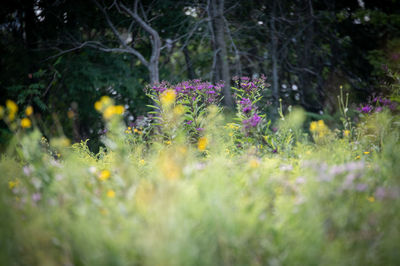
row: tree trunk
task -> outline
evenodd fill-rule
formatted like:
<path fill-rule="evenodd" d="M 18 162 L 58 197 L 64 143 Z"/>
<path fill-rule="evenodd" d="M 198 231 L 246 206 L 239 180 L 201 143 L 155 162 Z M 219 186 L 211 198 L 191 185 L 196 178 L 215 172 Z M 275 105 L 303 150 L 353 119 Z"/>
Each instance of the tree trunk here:
<path fill-rule="evenodd" d="M 277 112 L 279 96 L 279 83 L 278 62 L 278 40 L 275 23 L 276 15 L 276 4 L 275 0 L 273 4 L 273 6 L 270 21 L 271 46 L 271 50 L 272 72 L 272 91 L 274 110 L 274 114 L 278 113 Z"/>
<path fill-rule="evenodd" d="M 150 62 L 148 67 L 150 80 L 150 84 L 160 83 L 159 82 L 159 76 L 158 59 L 157 61 L 151 62 Z"/>
<path fill-rule="evenodd" d="M 185 59 L 187 70 L 188 79 L 192 80 L 195 79 L 195 74 L 193 68 L 192 62 L 190 58 L 189 51 L 186 45 L 183 49 L 183 52 Z"/>
<path fill-rule="evenodd" d="M 209 1 L 209 6 L 211 17 L 213 31 L 214 37 L 214 49 L 216 53 L 216 71 L 218 72 L 217 76 L 221 77 L 225 84 L 223 92 L 224 94 L 224 102 L 227 107 L 233 108 L 233 100 L 231 92 L 230 83 L 230 76 L 228 60 L 227 55 L 227 49 L 225 39 L 225 34 L 224 11 L 224 0 L 211 0 L 211 5 Z"/>

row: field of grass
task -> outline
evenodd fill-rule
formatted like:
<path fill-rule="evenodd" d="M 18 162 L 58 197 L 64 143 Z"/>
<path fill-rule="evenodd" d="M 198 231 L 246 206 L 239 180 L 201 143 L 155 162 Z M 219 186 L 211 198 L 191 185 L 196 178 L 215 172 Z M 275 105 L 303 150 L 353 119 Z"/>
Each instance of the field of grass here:
<path fill-rule="evenodd" d="M 97 154 L 89 150 L 86 142 L 71 144 L 63 135 L 45 138 L 35 125 L 33 114 L 27 110 L 25 120 L 10 116 L 14 110 L 10 101 L 2 115 L 16 135 L 0 158 L 0 265 L 6 265 L 245 265 L 400 265 L 400 168 L 399 117 L 388 108 L 361 114 L 357 123 L 347 117 L 347 104 L 343 103 L 343 127 L 331 128 L 323 121 L 306 122 L 306 114 L 298 108 L 284 114 L 275 126 L 268 125 L 267 117 L 255 108 L 259 95 L 238 89 L 237 100 L 239 108 L 236 122 L 227 123 L 217 100 L 203 101 L 184 98 L 176 88 L 156 91 L 148 96 L 153 97 L 155 122 L 127 127 L 123 121 L 123 106 L 114 105 L 113 99 L 104 96 L 95 106 L 105 120 L 106 132 L 101 139 L 104 145 Z M 197 97 L 208 100 L 209 91 Z"/>

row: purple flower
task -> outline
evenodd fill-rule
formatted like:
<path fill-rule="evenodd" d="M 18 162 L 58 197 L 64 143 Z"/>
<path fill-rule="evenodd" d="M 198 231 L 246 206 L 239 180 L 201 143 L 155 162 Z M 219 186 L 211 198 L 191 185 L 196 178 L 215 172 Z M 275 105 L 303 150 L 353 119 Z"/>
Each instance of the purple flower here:
<path fill-rule="evenodd" d="M 195 129 L 198 131 L 203 131 L 205 129 L 203 128 L 199 128 L 201 127 Z"/>
<path fill-rule="evenodd" d="M 242 106 L 246 106 L 251 105 L 251 101 L 247 98 L 242 98 L 242 101 L 241 99 L 240 103 Z"/>
<path fill-rule="evenodd" d="M 361 183 L 357 184 L 355 188 L 357 192 L 358 191 L 361 192 L 365 191 L 368 187 L 368 185 L 364 183 Z"/>
<path fill-rule="evenodd" d="M 250 128 L 251 127 L 255 127 L 260 123 L 261 119 L 261 117 L 256 114 L 254 114 L 250 119 L 244 120 L 243 119 L 243 123 L 246 129 Z"/>
<path fill-rule="evenodd" d="M 186 124 L 191 125 L 193 121 L 191 120 L 190 120 L 186 122 Z"/>
<path fill-rule="evenodd" d="M 28 165 L 23 167 L 23 171 L 26 176 L 30 176 L 33 171 L 32 167 Z"/>
<path fill-rule="evenodd" d="M 34 193 L 32 196 L 32 200 L 35 202 L 39 201 L 41 198 L 41 194 L 39 193 Z"/>
<path fill-rule="evenodd" d="M 372 110 L 372 106 L 368 105 L 361 107 L 361 109 L 359 108 L 358 110 L 363 113 L 370 113 Z"/>
<path fill-rule="evenodd" d="M 252 107 L 250 106 L 246 106 L 243 110 L 244 113 L 247 113 L 251 111 L 252 109 Z"/>
<path fill-rule="evenodd" d="M 261 120 L 261 116 L 260 118 L 257 114 L 253 114 L 255 115 L 251 118 L 251 125 L 254 127 L 258 125 Z"/>

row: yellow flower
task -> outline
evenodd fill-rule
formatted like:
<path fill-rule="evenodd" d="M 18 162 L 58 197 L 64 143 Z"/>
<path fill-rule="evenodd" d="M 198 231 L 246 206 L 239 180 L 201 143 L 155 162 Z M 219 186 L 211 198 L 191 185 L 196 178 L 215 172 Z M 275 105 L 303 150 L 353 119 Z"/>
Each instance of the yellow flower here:
<path fill-rule="evenodd" d="M 348 137 L 350 134 L 350 130 L 344 130 L 343 135 L 344 137 Z"/>
<path fill-rule="evenodd" d="M 115 191 L 111 189 L 109 190 L 108 190 L 106 194 L 108 196 L 106 197 L 113 198 L 115 197 Z"/>
<path fill-rule="evenodd" d="M 204 151 L 206 148 L 208 144 L 208 139 L 205 137 L 201 137 L 198 141 L 198 148 L 200 151 Z"/>
<path fill-rule="evenodd" d="M 169 140 L 167 141 L 165 141 L 166 146 L 167 145 L 171 145 L 171 141 Z"/>
<path fill-rule="evenodd" d="M 138 130 L 138 129 L 135 128 L 134 131 L 136 133 L 140 132 Z"/>
<path fill-rule="evenodd" d="M 112 106 L 108 106 L 104 111 L 103 116 L 105 119 L 110 119 L 112 116 L 117 115 L 122 115 L 124 111 L 124 107 L 121 105 L 116 105 L 118 106 L 110 105 Z"/>
<path fill-rule="evenodd" d="M 363 153 L 365 154 L 366 155 L 367 155 L 371 152 L 367 151 Z"/>
<path fill-rule="evenodd" d="M 108 211 L 106 209 L 102 208 L 101 207 L 100 212 L 102 215 L 107 215 L 108 213 Z"/>
<path fill-rule="evenodd" d="M 376 200 L 375 199 L 373 196 L 371 196 L 367 198 L 368 201 L 372 203 Z"/>
<path fill-rule="evenodd" d="M 102 103 L 100 101 L 96 101 L 94 105 L 95 109 L 100 112 L 102 109 Z"/>
<path fill-rule="evenodd" d="M 31 116 L 33 113 L 33 107 L 32 106 L 28 106 L 25 110 L 25 114 L 28 116 Z"/>
<path fill-rule="evenodd" d="M 103 96 L 100 98 L 100 102 L 101 102 L 103 106 L 105 106 L 109 105 L 113 103 L 111 98 L 108 96 Z"/>
<path fill-rule="evenodd" d="M 110 119 L 115 113 L 115 106 L 110 106 L 106 108 L 103 114 L 103 117 L 106 119 Z"/>
<path fill-rule="evenodd" d="M 320 138 L 324 137 L 325 135 L 329 134 L 329 129 L 325 124 L 323 120 L 318 120 L 320 121 L 314 121 L 310 123 L 310 130 L 313 134 L 314 132 L 314 137 L 318 136 Z"/>
<path fill-rule="evenodd" d="M 17 180 L 15 181 L 10 181 L 8 182 L 9 188 L 9 189 L 13 189 L 13 188 L 18 186 L 19 185 L 19 181 Z"/>
<path fill-rule="evenodd" d="M 8 119 L 11 121 L 13 121 L 15 117 L 15 115 L 18 111 L 18 107 L 15 102 L 11 100 L 7 100 L 6 102 L 6 106 L 9 112 Z"/>
<path fill-rule="evenodd" d="M 24 118 L 20 121 L 22 122 L 20 123 L 23 128 L 30 128 L 31 126 L 31 122 L 29 118 Z"/>
<path fill-rule="evenodd" d="M 98 176 L 101 181 L 104 181 L 110 178 L 111 174 L 109 170 L 102 170 L 99 174 L 99 176 Z"/>
<path fill-rule="evenodd" d="M 123 114 L 125 110 L 123 106 L 121 105 L 116 105 L 115 108 L 115 114 L 120 115 L 122 115 Z"/>
<path fill-rule="evenodd" d="M 255 168 L 259 167 L 260 164 L 258 160 L 253 158 L 253 160 L 252 158 L 249 162 L 249 164 L 251 168 Z"/>
<path fill-rule="evenodd" d="M 102 96 L 99 101 L 96 101 L 94 105 L 95 109 L 100 112 L 105 108 L 113 104 L 113 100 L 108 96 Z"/>
<path fill-rule="evenodd" d="M 354 158 L 356 159 L 360 159 L 361 157 L 362 156 L 358 155 Z"/>
<path fill-rule="evenodd" d="M 171 181 L 179 179 L 179 178 L 181 174 L 181 168 L 179 164 L 174 159 L 167 156 L 163 157 L 162 159 L 161 157 L 160 167 L 162 171 L 163 175 L 167 180 L 171 180 Z"/>
<path fill-rule="evenodd" d="M 312 131 L 312 132 L 316 131 L 317 127 L 317 122 L 313 121 L 312 123 L 311 121 L 310 127 L 310 131 Z"/>
<path fill-rule="evenodd" d="M 170 106 L 171 105 L 175 102 L 176 96 L 175 90 L 169 89 L 165 91 L 160 95 L 160 100 L 162 104 L 162 105 L 166 106 Z"/>
<path fill-rule="evenodd" d="M 16 113 L 18 111 L 18 107 L 15 102 L 11 100 L 7 100 L 6 102 L 6 106 L 10 112 Z"/>
<path fill-rule="evenodd" d="M 174 114 L 178 116 L 183 114 L 184 112 L 185 111 L 183 106 L 181 105 L 177 105 L 173 110 Z"/>
<path fill-rule="evenodd" d="M 143 159 L 142 158 L 139 162 L 140 165 L 145 165 L 145 160 Z"/>

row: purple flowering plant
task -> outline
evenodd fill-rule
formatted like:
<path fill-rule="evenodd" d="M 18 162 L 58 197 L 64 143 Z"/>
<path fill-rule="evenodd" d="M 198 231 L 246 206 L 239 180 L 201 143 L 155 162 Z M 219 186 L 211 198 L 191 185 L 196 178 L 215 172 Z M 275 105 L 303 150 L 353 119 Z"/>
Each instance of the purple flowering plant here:
<path fill-rule="evenodd" d="M 367 103 L 359 106 L 356 110 L 362 114 L 369 114 L 382 112 L 385 108 L 391 111 L 395 111 L 397 107 L 397 103 L 388 98 L 380 96 L 375 96 Z"/>
<path fill-rule="evenodd" d="M 237 138 L 238 142 L 243 142 L 251 144 L 259 144 L 263 143 L 263 134 L 268 126 L 266 122 L 266 115 L 261 113 L 257 105 L 261 101 L 264 90 L 268 88 L 271 84 L 266 83 L 266 78 L 263 74 L 260 78 L 238 77 L 233 78 L 235 86 L 231 88 L 235 91 L 234 95 L 237 105 L 237 120 L 241 127 L 240 134 Z"/>
<path fill-rule="evenodd" d="M 152 114 L 156 115 L 158 120 L 165 120 L 165 113 L 168 112 L 161 103 L 160 97 L 165 91 L 170 90 L 174 91 L 175 97 L 171 110 L 175 107 L 182 106 L 183 113 L 181 114 L 182 120 L 179 124 L 179 126 L 183 126 L 186 131 L 192 136 L 197 137 L 200 135 L 204 127 L 204 118 L 207 112 L 207 108 L 212 105 L 219 106 L 222 99 L 222 90 L 225 84 L 221 83 L 213 84 L 209 82 L 198 79 L 193 79 L 195 80 L 184 81 L 177 84 L 173 85 L 165 81 L 146 88 L 146 93 L 153 101 L 156 104 L 148 106 L 155 109 Z"/>

